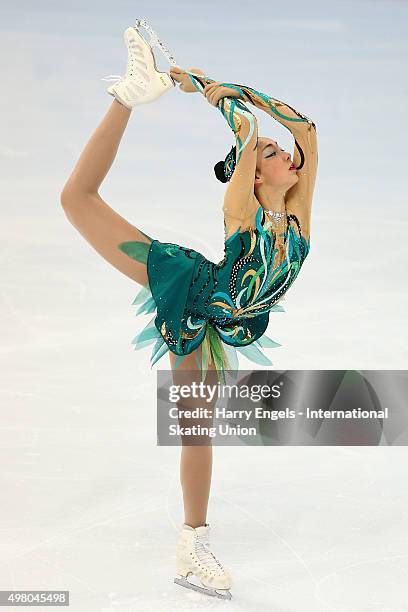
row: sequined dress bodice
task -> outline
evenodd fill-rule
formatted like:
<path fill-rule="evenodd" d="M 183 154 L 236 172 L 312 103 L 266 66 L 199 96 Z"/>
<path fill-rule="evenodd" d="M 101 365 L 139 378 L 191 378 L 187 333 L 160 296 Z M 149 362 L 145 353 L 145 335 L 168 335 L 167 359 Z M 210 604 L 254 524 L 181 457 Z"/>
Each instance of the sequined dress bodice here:
<path fill-rule="evenodd" d="M 263 333 L 267 325 L 269 311 L 287 291 L 295 279 L 309 251 L 310 245 L 302 235 L 300 226 L 295 216 L 284 213 L 279 220 L 269 217 L 260 206 L 257 212 L 255 226 L 240 233 L 240 228 L 228 238 L 224 239 L 224 258 L 217 264 L 207 260 L 204 256 L 198 254 L 199 260 L 189 294 L 187 318 L 207 318 L 229 336 L 224 341 L 245 342 Z"/>

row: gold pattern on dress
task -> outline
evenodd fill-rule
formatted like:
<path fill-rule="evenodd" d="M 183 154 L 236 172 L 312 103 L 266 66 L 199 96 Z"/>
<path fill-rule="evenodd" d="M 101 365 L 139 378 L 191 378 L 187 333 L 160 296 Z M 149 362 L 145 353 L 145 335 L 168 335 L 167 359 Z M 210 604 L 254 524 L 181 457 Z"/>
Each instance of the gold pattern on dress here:
<path fill-rule="evenodd" d="M 242 124 L 241 118 L 239 116 L 236 112 L 233 113 L 234 121 L 234 132 L 237 134 L 241 130 Z"/>
<path fill-rule="evenodd" d="M 230 119 L 230 112 L 231 102 L 227 99 L 229 98 L 224 98 L 225 102 L 224 101 L 226 108 L 227 106 L 227 118 L 228 122 L 234 133 L 238 133 L 241 129 L 242 123 L 240 116 L 235 110 L 233 113 L 233 120 L 231 124 Z"/>
<path fill-rule="evenodd" d="M 260 280 L 259 275 L 255 280 L 255 287 L 253 296 L 251 299 L 250 303 L 254 303 L 252 302 L 257 298 L 259 290 Z M 241 284 L 241 286 L 244 282 L 247 276 L 254 276 L 258 273 L 253 269 L 251 269 L 246 271 L 242 279 Z"/>
<path fill-rule="evenodd" d="M 241 315 L 245 313 L 255 309 L 258 310 L 265 309 L 270 307 L 270 303 L 268 306 L 268 303 L 264 303 L 266 304 L 255 304 L 254 306 L 250 306 L 239 309 L 239 314 Z"/>
<path fill-rule="evenodd" d="M 232 307 L 224 302 L 217 301 L 209 304 L 209 306 L 219 306 L 226 309 L 231 310 L 232 310 Z"/>
<path fill-rule="evenodd" d="M 185 332 L 182 330 L 180 330 L 180 334 L 183 339 L 193 339 L 197 337 L 202 330 L 202 327 L 199 327 L 201 328 L 196 331 L 198 332 L 194 332 L 191 334 L 189 334 Z"/>
<path fill-rule="evenodd" d="M 260 277 L 258 276 L 255 281 L 255 289 L 254 294 L 250 302 L 252 304 L 256 299 L 258 295 L 259 291 L 260 281 Z"/>
<path fill-rule="evenodd" d="M 245 280 L 247 276 L 253 276 L 257 273 L 256 272 L 254 269 L 250 269 L 246 271 L 242 278 L 241 282 L 241 286 L 243 285 Z"/>
<path fill-rule="evenodd" d="M 256 234 L 254 228 L 248 228 L 248 229 L 250 233 L 250 244 L 248 252 L 242 257 L 247 257 L 251 255 L 252 255 L 256 245 Z"/>
<path fill-rule="evenodd" d="M 244 340 L 249 340 L 252 336 L 252 334 L 250 330 L 248 329 L 247 328 L 246 333 L 243 339 Z M 243 330 L 239 330 L 238 327 L 236 327 L 231 337 L 233 338 L 240 332 L 238 331 L 242 331 Z"/>
<path fill-rule="evenodd" d="M 167 340 L 168 340 L 168 337 L 166 331 L 166 325 L 164 320 L 161 326 L 161 333 L 164 339 Z"/>

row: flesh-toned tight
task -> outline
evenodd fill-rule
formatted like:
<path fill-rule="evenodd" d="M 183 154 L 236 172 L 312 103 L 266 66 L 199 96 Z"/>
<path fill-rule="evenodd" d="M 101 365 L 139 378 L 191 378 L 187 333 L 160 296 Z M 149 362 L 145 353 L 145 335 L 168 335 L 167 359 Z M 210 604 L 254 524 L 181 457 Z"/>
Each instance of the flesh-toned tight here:
<path fill-rule="evenodd" d="M 188 441 L 181 437 L 182 443 L 180 465 L 180 480 L 183 494 L 184 510 L 184 522 L 193 527 L 197 527 L 206 523 L 211 480 L 213 457 L 211 441 L 206 436 L 198 440 L 195 436 L 193 445 L 188 445 Z M 187 356 L 175 371 L 175 363 L 176 357 L 173 353 L 169 353 L 173 374 L 174 384 L 190 384 L 194 381 L 201 382 L 201 374 L 197 369 L 196 358 L 201 364 L 201 354 L 195 355 L 196 352 L 200 353 L 201 345 L 197 350 Z M 213 418 L 205 419 L 190 419 L 184 418 L 179 420 L 179 425 L 187 427 L 199 423 L 211 427 Z M 201 398 L 183 399 L 183 409 L 192 409 L 196 407 L 203 407 L 203 402 Z M 217 384 L 217 378 L 213 364 L 210 364 L 205 381 L 206 384 Z M 216 398 L 210 402 L 205 401 L 205 407 L 211 415 L 216 402 Z"/>

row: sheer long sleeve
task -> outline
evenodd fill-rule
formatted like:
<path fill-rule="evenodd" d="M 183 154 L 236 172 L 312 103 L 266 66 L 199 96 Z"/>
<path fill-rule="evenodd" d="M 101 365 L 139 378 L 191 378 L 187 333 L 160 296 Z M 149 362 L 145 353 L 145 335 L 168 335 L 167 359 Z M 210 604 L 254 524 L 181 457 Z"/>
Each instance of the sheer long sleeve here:
<path fill-rule="evenodd" d="M 311 145 L 311 133 L 316 130 L 316 126 L 312 119 L 296 110 L 288 104 L 259 91 L 247 86 L 234 83 L 222 82 L 220 85 L 235 89 L 240 93 L 240 98 L 224 98 L 219 102 L 218 107 L 232 129 L 235 133 L 239 127 L 239 120 L 241 116 L 250 119 L 253 115 L 244 102 L 248 102 L 267 113 L 289 130 L 295 138 L 297 134 L 306 130 L 308 134 L 308 139 Z M 216 81 L 207 76 L 187 72 L 198 91 L 203 92 L 204 86 Z M 232 103 L 226 110 L 222 102 L 227 99 Z M 238 150 L 242 154 L 245 143 Z"/>
<path fill-rule="evenodd" d="M 234 86 L 240 88 L 244 95 L 243 99 L 267 113 L 292 132 L 294 136 L 301 130 L 307 129 L 310 134 L 313 129 L 315 130 L 316 126 L 312 119 L 296 110 L 288 104 L 259 91 L 247 86 L 241 85 L 222 83 L 226 86 Z"/>
<path fill-rule="evenodd" d="M 256 130 L 256 118 L 246 105 L 239 98 L 229 97 L 224 97 L 218 103 L 218 108 L 232 130 L 236 136 L 237 154 L 236 164 L 238 164 L 244 150 Z M 196 75 L 190 72 L 187 72 L 193 84 L 199 92 L 203 93 L 205 85 L 210 84 L 215 82 L 215 80 L 203 75 Z M 242 98 L 245 92 L 239 86 L 231 85 L 231 87 L 239 91 Z"/>
<path fill-rule="evenodd" d="M 224 197 L 223 211 L 224 215 L 224 224 L 227 217 L 230 232 L 241 225 L 243 221 L 251 217 L 257 208 L 253 193 L 256 164 L 256 154 L 258 130 L 256 117 L 240 98 L 226 96 L 220 99 L 217 106 L 222 115 L 234 133 L 236 150 L 235 161 L 235 168 Z M 187 72 L 191 80 L 198 91 L 203 92 L 205 85 L 216 82 L 209 77 Z M 232 86 L 239 91 L 241 97 L 244 92 L 239 87 Z"/>

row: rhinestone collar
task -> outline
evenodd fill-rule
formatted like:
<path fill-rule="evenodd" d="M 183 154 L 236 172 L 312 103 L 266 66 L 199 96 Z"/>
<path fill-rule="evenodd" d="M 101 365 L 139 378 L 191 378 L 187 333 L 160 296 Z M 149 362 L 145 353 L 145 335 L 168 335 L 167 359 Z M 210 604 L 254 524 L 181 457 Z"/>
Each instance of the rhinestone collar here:
<path fill-rule="evenodd" d="M 266 214 L 267 214 L 271 217 L 277 222 L 280 222 L 283 217 L 284 217 L 285 213 L 285 211 L 281 211 L 265 210 Z"/>

